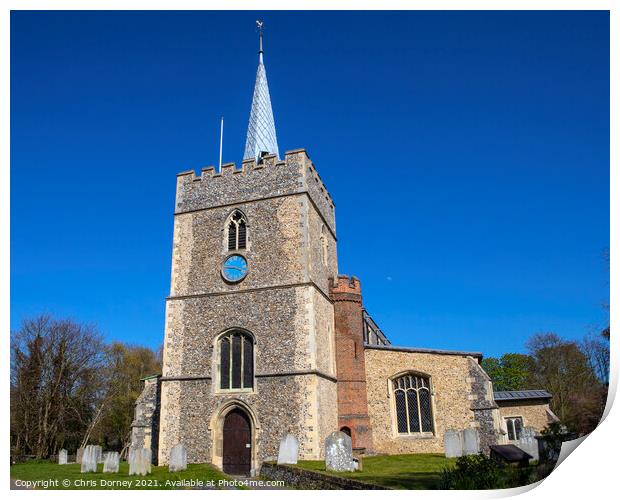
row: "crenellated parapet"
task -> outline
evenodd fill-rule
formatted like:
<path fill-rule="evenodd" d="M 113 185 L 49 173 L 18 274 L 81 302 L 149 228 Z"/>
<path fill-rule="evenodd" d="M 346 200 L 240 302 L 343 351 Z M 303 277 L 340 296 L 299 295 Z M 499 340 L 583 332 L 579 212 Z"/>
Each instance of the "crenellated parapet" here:
<path fill-rule="evenodd" d="M 330 278 L 330 297 L 333 301 L 346 300 L 353 300 L 361 303 L 362 300 L 361 295 L 361 284 L 358 278 L 354 276 L 339 275 L 336 279 Z"/>
<path fill-rule="evenodd" d="M 334 203 L 311 160 L 303 148 L 286 152 L 284 160 L 278 160 L 275 155 L 267 155 L 258 162 L 254 159 L 244 160 L 239 168 L 233 163 L 223 164 L 219 173 L 211 166 L 202 169 L 199 176 L 192 170 L 177 174 L 176 213 L 181 213 L 267 198 L 306 193 L 316 206 L 331 229 L 335 233 Z"/>

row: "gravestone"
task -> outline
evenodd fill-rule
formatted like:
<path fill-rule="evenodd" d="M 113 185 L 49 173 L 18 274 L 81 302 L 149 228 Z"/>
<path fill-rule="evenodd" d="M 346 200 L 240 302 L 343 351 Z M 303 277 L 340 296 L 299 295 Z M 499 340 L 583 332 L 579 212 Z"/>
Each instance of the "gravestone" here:
<path fill-rule="evenodd" d="M 130 454 L 129 469 L 129 475 L 146 475 L 151 473 L 151 461 L 152 459 L 151 450 L 147 448 L 137 448 Z"/>
<path fill-rule="evenodd" d="M 444 446 L 445 456 L 451 458 L 455 457 L 459 457 L 463 455 L 463 437 L 461 432 L 454 430 L 450 429 L 445 431 L 444 438 Z"/>
<path fill-rule="evenodd" d="M 92 445 L 88 445 L 84 450 L 82 457 L 81 466 L 81 473 L 92 472 L 97 472 L 97 453 L 96 446 Z"/>
<path fill-rule="evenodd" d="M 187 452 L 183 444 L 177 443 L 171 450 L 169 462 L 169 472 L 173 472 L 182 471 L 187 469 Z"/>
<path fill-rule="evenodd" d="M 103 456 L 102 447 L 98 445 L 95 445 L 94 447 L 95 449 L 96 463 L 103 463 Z"/>
<path fill-rule="evenodd" d="M 80 463 L 81 464 L 84 451 L 84 447 L 81 447 L 77 449 L 76 456 L 76 463 Z"/>
<path fill-rule="evenodd" d="M 106 473 L 117 473 L 119 470 L 119 464 L 120 458 L 118 452 L 107 452 L 104 457 L 104 461 L 103 472 Z"/>
<path fill-rule="evenodd" d="M 298 458 L 298 453 L 299 445 L 298 441 L 294 436 L 290 434 L 286 434 L 280 441 L 278 457 L 277 462 L 278 465 L 283 464 L 297 464 Z"/>
<path fill-rule="evenodd" d="M 344 433 L 339 431 L 334 431 L 325 439 L 325 462 L 327 470 L 338 471 L 352 471 L 356 470 L 356 465 L 352 455 L 352 442 L 350 437 Z"/>
<path fill-rule="evenodd" d="M 67 464 L 68 454 L 67 450 L 65 449 L 61 449 L 58 454 L 58 463 L 59 465 L 63 465 Z"/>
<path fill-rule="evenodd" d="M 478 431 L 476 428 L 469 428 L 462 431 L 463 439 L 463 455 L 467 455 L 478 454 L 480 451 Z"/>
<path fill-rule="evenodd" d="M 538 440 L 536 439 L 537 431 L 532 427 L 524 427 L 521 432 L 520 437 L 516 445 L 524 451 L 533 457 L 533 459 L 538 461 L 539 459 Z"/>

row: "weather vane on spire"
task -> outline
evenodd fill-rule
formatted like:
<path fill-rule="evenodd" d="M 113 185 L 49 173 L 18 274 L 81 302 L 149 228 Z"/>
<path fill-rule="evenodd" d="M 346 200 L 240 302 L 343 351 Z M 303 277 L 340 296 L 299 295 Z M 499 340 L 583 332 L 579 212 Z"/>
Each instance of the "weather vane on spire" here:
<path fill-rule="evenodd" d="M 262 38 L 264 22 L 261 20 L 256 20 L 256 23 L 257 29 L 259 33 L 259 62 L 262 63 L 263 61 L 263 57 Z"/>

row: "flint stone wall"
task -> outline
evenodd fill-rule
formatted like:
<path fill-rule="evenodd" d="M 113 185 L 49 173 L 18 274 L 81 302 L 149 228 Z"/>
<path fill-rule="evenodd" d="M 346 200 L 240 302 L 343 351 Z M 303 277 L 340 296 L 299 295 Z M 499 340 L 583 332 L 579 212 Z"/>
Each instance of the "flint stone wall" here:
<path fill-rule="evenodd" d="M 328 266 L 323 265 L 320 237 L 321 226 L 326 224 L 306 196 L 295 196 L 241 203 L 233 207 L 227 206 L 215 207 L 195 212 L 176 214 L 174 225 L 173 266 L 171 289 L 171 297 L 212 293 L 250 290 L 259 287 L 281 286 L 312 282 L 325 294 L 329 293 L 328 278 L 337 272 L 335 235 L 328 231 L 324 232 L 328 248 Z M 235 209 L 242 211 L 247 219 L 247 248 L 241 252 L 248 261 L 249 273 L 240 283 L 232 285 L 227 283 L 221 278 L 221 264 L 229 253 L 226 243 L 226 220 Z"/>
<path fill-rule="evenodd" d="M 334 476 L 290 466 L 273 464 L 274 463 L 263 463 L 260 472 L 260 476 L 268 480 L 280 481 L 284 481 L 285 486 L 296 489 L 313 490 L 383 490 L 390 489 L 384 487 L 351 479 Z"/>
<path fill-rule="evenodd" d="M 482 384 L 481 374 L 471 367 L 470 363 L 477 363 L 476 360 L 464 354 L 441 354 L 392 349 L 372 348 L 367 346 L 364 351 L 366 368 L 368 397 L 368 406 L 373 435 L 374 451 L 378 453 L 396 454 L 419 453 L 444 453 L 444 435 L 447 430 L 460 430 L 468 428 L 478 428 L 481 435 L 488 430 L 481 428 L 482 416 L 488 416 L 483 412 L 489 412 L 491 422 L 493 408 L 486 409 L 486 405 L 482 404 L 483 397 L 480 392 Z M 409 371 L 417 372 L 430 377 L 433 394 L 433 404 L 434 432 L 432 436 L 400 436 L 397 431 L 393 398 L 388 390 L 388 381 L 397 375 Z M 474 411 L 479 401 L 481 409 Z"/>
<path fill-rule="evenodd" d="M 286 377 L 257 377 L 255 393 L 242 393 L 231 396 L 214 394 L 212 380 L 189 380 L 164 382 L 162 393 L 167 400 L 163 414 L 165 431 L 160 434 L 160 465 L 168 463 L 169 451 L 176 442 L 182 441 L 187 443 L 187 463 L 217 462 L 222 455 L 221 433 L 217 423 L 221 408 L 228 402 L 243 403 L 249 407 L 258 420 L 259 427 L 255 432 L 253 447 L 257 460 L 276 460 L 279 447 L 279 436 L 290 431 L 301 438 L 299 449 L 300 459 L 318 459 L 321 455 L 319 439 L 325 438 L 317 431 L 327 426 L 317 426 L 315 422 L 326 418 L 314 411 L 318 388 L 317 377 L 312 374 Z M 335 412 L 335 401 L 323 412 L 328 415 Z"/>
<path fill-rule="evenodd" d="M 192 170 L 177 175 L 176 213 L 190 211 L 214 206 L 238 204 L 250 200 L 269 197 L 307 193 L 329 224 L 333 232 L 335 232 L 334 204 L 305 150 L 294 150 L 286 153 L 284 161 L 277 161 L 274 155 L 267 157 L 258 166 L 254 160 L 247 160 L 238 168 L 233 164 L 223 164 L 221 174 L 216 174 L 212 168 L 203 169 L 198 177 Z"/>
<path fill-rule="evenodd" d="M 489 456 L 491 445 L 498 444 L 501 438 L 501 426 L 499 408 L 493 397 L 493 389 L 491 379 L 482 368 L 478 362 L 470 357 L 468 359 L 471 384 L 472 401 L 471 406 L 478 431 L 480 451 Z"/>
<path fill-rule="evenodd" d="M 260 167 L 245 161 L 243 172 L 234 172 L 231 167 L 223 166 L 221 176 L 205 170 L 201 179 L 190 173 L 178 176 L 172 266 L 171 292 L 166 307 L 166 329 L 162 378 L 159 463 L 166 464 L 171 446 L 179 442 L 186 443 L 189 463 L 221 460 L 221 429 L 222 409 L 232 401 L 247 406 L 256 429 L 253 439 L 253 471 L 263 460 L 276 459 L 280 437 L 288 432 L 295 434 L 300 440 L 300 458 L 321 458 L 324 438 L 337 427 L 337 404 L 333 334 L 333 307 L 328 298 L 330 277 L 338 273 L 333 218 L 333 205 L 304 151 L 286 154 L 286 161 L 277 163 L 270 157 Z M 223 393 L 218 389 L 217 338 L 230 328 L 241 328 L 251 333 L 255 340 L 255 387 L 252 393 Z M 227 254 L 225 221 L 236 208 L 247 217 L 247 248 L 241 251 L 248 261 L 249 274 L 238 284 L 226 284 L 221 276 L 221 265 Z M 327 265 L 322 261 L 321 233 L 327 239 Z"/>
<path fill-rule="evenodd" d="M 544 400 L 528 400 L 526 405 L 524 401 L 511 402 L 505 401 L 498 402 L 500 414 L 502 418 L 519 416 L 523 418 L 523 423 L 524 427 L 533 427 L 536 431 L 541 432 L 549 423 L 553 422 L 553 418 L 549 415 L 548 411 L 550 407 L 548 401 Z"/>

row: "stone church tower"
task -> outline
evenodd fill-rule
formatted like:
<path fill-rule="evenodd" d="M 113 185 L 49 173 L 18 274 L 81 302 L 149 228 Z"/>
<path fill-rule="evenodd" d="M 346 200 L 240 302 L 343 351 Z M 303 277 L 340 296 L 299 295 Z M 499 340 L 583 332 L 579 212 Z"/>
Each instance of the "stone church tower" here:
<path fill-rule="evenodd" d="M 166 464 L 172 447 L 181 441 L 187 448 L 189 462 L 210 462 L 230 473 L 254 473 L 264 460 L 276 458 L 280 438 L 289 432 L 299 438 L 301 458 L 319 459 L 325 437 L 338 426 L 333 304 L 330 300 L 330 278 L 337 276 L 334 204 L 305 150 L 289 151 L 279 160 L 274 122 L 263 59 L 261 35 L 261 48 L 245 151 L 241 169 L 226 163 L 218 173 L 213 167 L 203 169 L 199 177 L 192 171 L 180 173 L 177 180 L 170 295 L 167 299 L 163 371 L 158 381 L 160 394 L 158 437 L 158 463 Z"/>

